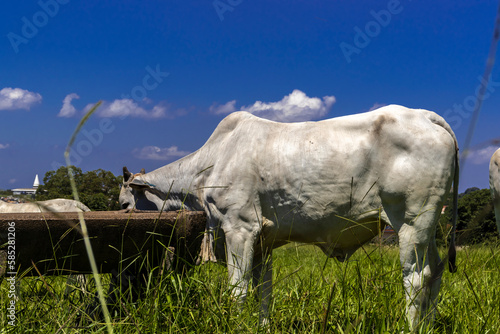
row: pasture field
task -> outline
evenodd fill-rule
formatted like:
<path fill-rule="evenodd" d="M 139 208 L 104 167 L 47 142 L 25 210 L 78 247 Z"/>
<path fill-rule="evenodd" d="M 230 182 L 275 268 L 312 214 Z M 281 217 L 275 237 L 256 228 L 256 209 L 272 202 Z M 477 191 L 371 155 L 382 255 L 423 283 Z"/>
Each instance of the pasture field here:
<path fill-rule="evenodd" d="M 313 246 L 290 244 L 274 251 L 274 286 L 269 333 L 399 333 L 407 331 L 405 316 L 405 306 L 397 247 L 371 244 L 357 251 L 349 261 L 342 263 L 332 259 L 328 260 L 319 249 Z M 216 264 L 208 264 L 193 269 L 187 278 L 171 273 L 151 278 L 143 298 L 135 303 L 128 301 L 129 295 L 123 295 L 118 309 L 111 311 L 114 333 L 254 333 L 259 331 L 258 311 L 259 303 L 255 295 L 251 293 L 243 310 L 231 299 L 227 281 L 227 270 Z M 421 333 L 500 333 L 500 248 L 497 244 L 463 248 L 458 251 L 458 272 L 454 275 L 445 270 L 433 330 L 421 329 Z M 94 303 L 92 283 L 88 294 L 75 289 L 68 297 L 64 297 L 66 277 L 32 277 L 21 280 L 16 309 L 16 326 L 9 326 L 6 316 L 9 301 L 7 281 L 3 280 L 0 289 L 0 333 L 107 333 L 102 322 L 91 320 L 86 312 Z M 104 275 L 104 283 L 109 282 L 109 275 Z"/>

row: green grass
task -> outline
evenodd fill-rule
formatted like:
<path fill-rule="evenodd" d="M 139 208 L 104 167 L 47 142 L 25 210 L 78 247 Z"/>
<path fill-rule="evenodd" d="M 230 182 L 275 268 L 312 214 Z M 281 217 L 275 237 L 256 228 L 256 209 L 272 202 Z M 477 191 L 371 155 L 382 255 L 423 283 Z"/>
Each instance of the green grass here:
<path fill-rule="evenodd" d="M 332 259 L 328 260 L 319 249 L 312 246 L 290 244 L 274 251 L 274 286 L 269 333 L 320 333 L 324 330 L 330 333 L 398 333 L 406 331 L 405 306 L 397 247 L 368 245 L 359 250 L 348 262 L 342 263 Z M 183 277 L 169 273 L 161 277 L 152 278 L 143 298 L 135 303 L 130 302 L 127 295 L 123 296 L 121 308 L 111 313 L 114 333 L 208 333 L 257 332 L 259 301 L 256 294 L 251 294 L 242 310 L 232 299 L 227 283 L 227 270 L 215 263 L 193 268 L 189 276 Z M 433 333 L 500 333 L 500 248 L 496 246 L 461 248 L 458 253 L 459 272 L 455 274 L 444 273 Z M 15 329 L 7 325 L 8 283 L 4 280 L 0 287 L 0 332 L 33 333 L 70 333 L 85 332 L 106 333 L 106 326 L 101 322 L 93 322 L 84 312 L 94 301 L 95 288 L 87 294 L 75 290 L 69 298 L 64 298 L 65 277 L 26 277 L 22 280 L 17 305 L 17 323 Z M 109 275 L 103 275 L 103 284 L 109 283 Z"/>

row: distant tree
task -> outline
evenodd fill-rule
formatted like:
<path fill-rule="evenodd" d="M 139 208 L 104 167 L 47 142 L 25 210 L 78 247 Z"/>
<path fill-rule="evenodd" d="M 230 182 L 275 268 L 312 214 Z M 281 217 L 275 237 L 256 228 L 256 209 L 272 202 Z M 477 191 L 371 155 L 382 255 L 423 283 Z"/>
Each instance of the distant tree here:
<path fill-rule="evenodd" d="M 479 188 L 475 187 L 470 187 L 472 188 L 467 188 L 464 193 L 460 193 L 458 196 L 459 199 L 463 197 L 464 196 L 476 191 L 480 190 Z"/>
<path fill-rule="evenodd" d="M 78 187 L 81 194 L 86 196 L 82 201 L 93 210 L 116 210 L 120 209 L 118 201 L 120 190 L 120 186 L 122 182 L 122 176 L 117 177 L 109 171 L 101 169 L 87 172 L 82 175 L 82 181 Z"/>
<path fill-rule="evenodd" d="M 109 207 L 110 203 L 109 198 L 108 196 L 102 193 L 97 193 L 91 194 L 85 193 L 81 193 L 79 198 L 81 202 L 88 206 L 91 210 L 96 211 L 103 211 L 110 210 Z M 120 209 L 118 208 L 113 208 L 113 210 L 116 209 Z"/>
<path fill-rule="evenodd" d="M 8 190 L 0 189 L 0 196 L 12 196 L 13 194 L 12 190 Z"/>
<path fill-rule="evenodd" d="M 47 171 L 43 179 L 43 185 L 39 185 L 36 195 L 36 200 L 45 200 L 57 198 L 73 198 L 68 171 L 68 167 L 62 166 L 56 171 Z M 82 177 L 83 173 L 81 169 L 77 167 L 72 166 L 73 174 L 77 186 L 82 183 Z"/>
<path fill-rule="evenodd" d="M 465 245 L 466 244 L 476 244 L 497 239 L 498 235 L 494 213 L 492 203 L 490 189 L 469 189 L 459 197 L 458 204 L 457 235 L 457 244 Z M 438 239 L 443 236 L 443 231 L 449 230 L 452 214 L 452 207 L 450 204 L 446 209 L 445 214 L 441 216 L 440 227 L 438 230 Z"/>
<path fill-rule="evenodd" d="M 111 172 L 100 169 L 83 173 L 81 169 L 77 167 L 72 167 L 73 174 L 80 200 L 92 210 L 98 211 L 105 210 L 116 210 L 120 209 L 118 199 L 120 190 L 119 187 L 122 181 L 122 176 L 115 177 Z M 43 179 L 44 184 L 39 186 L 36 197 L 37 200 L 44 200 L 56 198 L 73 198 L 68 172 L 68 168 L 63 166 L 56 171 L 50 171 L 46 173 Z"/>

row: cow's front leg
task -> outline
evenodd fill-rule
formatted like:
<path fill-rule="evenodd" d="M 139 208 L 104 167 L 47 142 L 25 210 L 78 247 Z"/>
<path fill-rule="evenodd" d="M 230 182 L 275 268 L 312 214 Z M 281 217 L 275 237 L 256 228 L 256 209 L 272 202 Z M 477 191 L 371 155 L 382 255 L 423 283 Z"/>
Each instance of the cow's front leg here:
<path fill-rule="evenodd" d="M 253 284 L 254 288 L 257 287 L 258 293 L 261 299 L 261 307 L 259 317 L 260 324 L 265 327 L 269 322 L 269 307 L 270 301 L 272 294 L 272 251 L 269 251 L 268 253 L 256 255 L 254 259 L 253 276 Z"/>
<path fill-rule="evenodd" d="M 227 252 L 227 263 L 229 282 L 233 289 L 232 292 L 233 296 L 242 304 L 245 302 L 250 279 L 254 254 L 255 234 L 249 231 L 242 229 L 230 231 L 225 231 Z"/>

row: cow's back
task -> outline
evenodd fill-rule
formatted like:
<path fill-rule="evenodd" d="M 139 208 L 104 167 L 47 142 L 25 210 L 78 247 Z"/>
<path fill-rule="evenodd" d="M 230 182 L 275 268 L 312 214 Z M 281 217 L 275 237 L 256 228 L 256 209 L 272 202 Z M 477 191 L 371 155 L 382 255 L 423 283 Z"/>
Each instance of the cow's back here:
<path fill-rule="evenodd" d="M 36 202 L 22 203 L 16 204 L 12 203 L 0 202 L 0 213 L 31 213 L 52 211 L 59 212 L 86 212 L 91 210 L 82 203 L 74 200 L 68 199 L 53 199 L 51 200 L 42 201 Z"/>
<path fill-rule="evenodd" d="M 431 169 L 445 169 L 452 164 L 457 142 L 453 133 L 441 116 L 426 110 L 416 110 L 391 105 L 372 112 L 335 118 L 317 122 L 279 123 L 259 118 L 244 112 L 234 113 L 221 122 L 222 132 L 218 127 L 204 148 L 212 152 L 205 155 L 217 157 L 213 162 L 213 172 L 216 177 L 212 182 L 220 182 L 221 178 L 234 183 L 238 175 L 243 183 L 250 182 L 249 186 L 260 188 L 264 191 L 275 189 L 300 189 L 301 184 L 323 185 L 336 188 L 338 193 L 345 186 L 349 197 L 351 184 L 358 185 L 358 192 L 368 191 L 359 188 L 359 182 L 365 183 L 370 188 L 374 182 L 379 190 L 400 191 L 411 183 L 419 183 L 411 178 L 415 173 Z M 445 126 L 438 125 L 440 120 Z"/>

